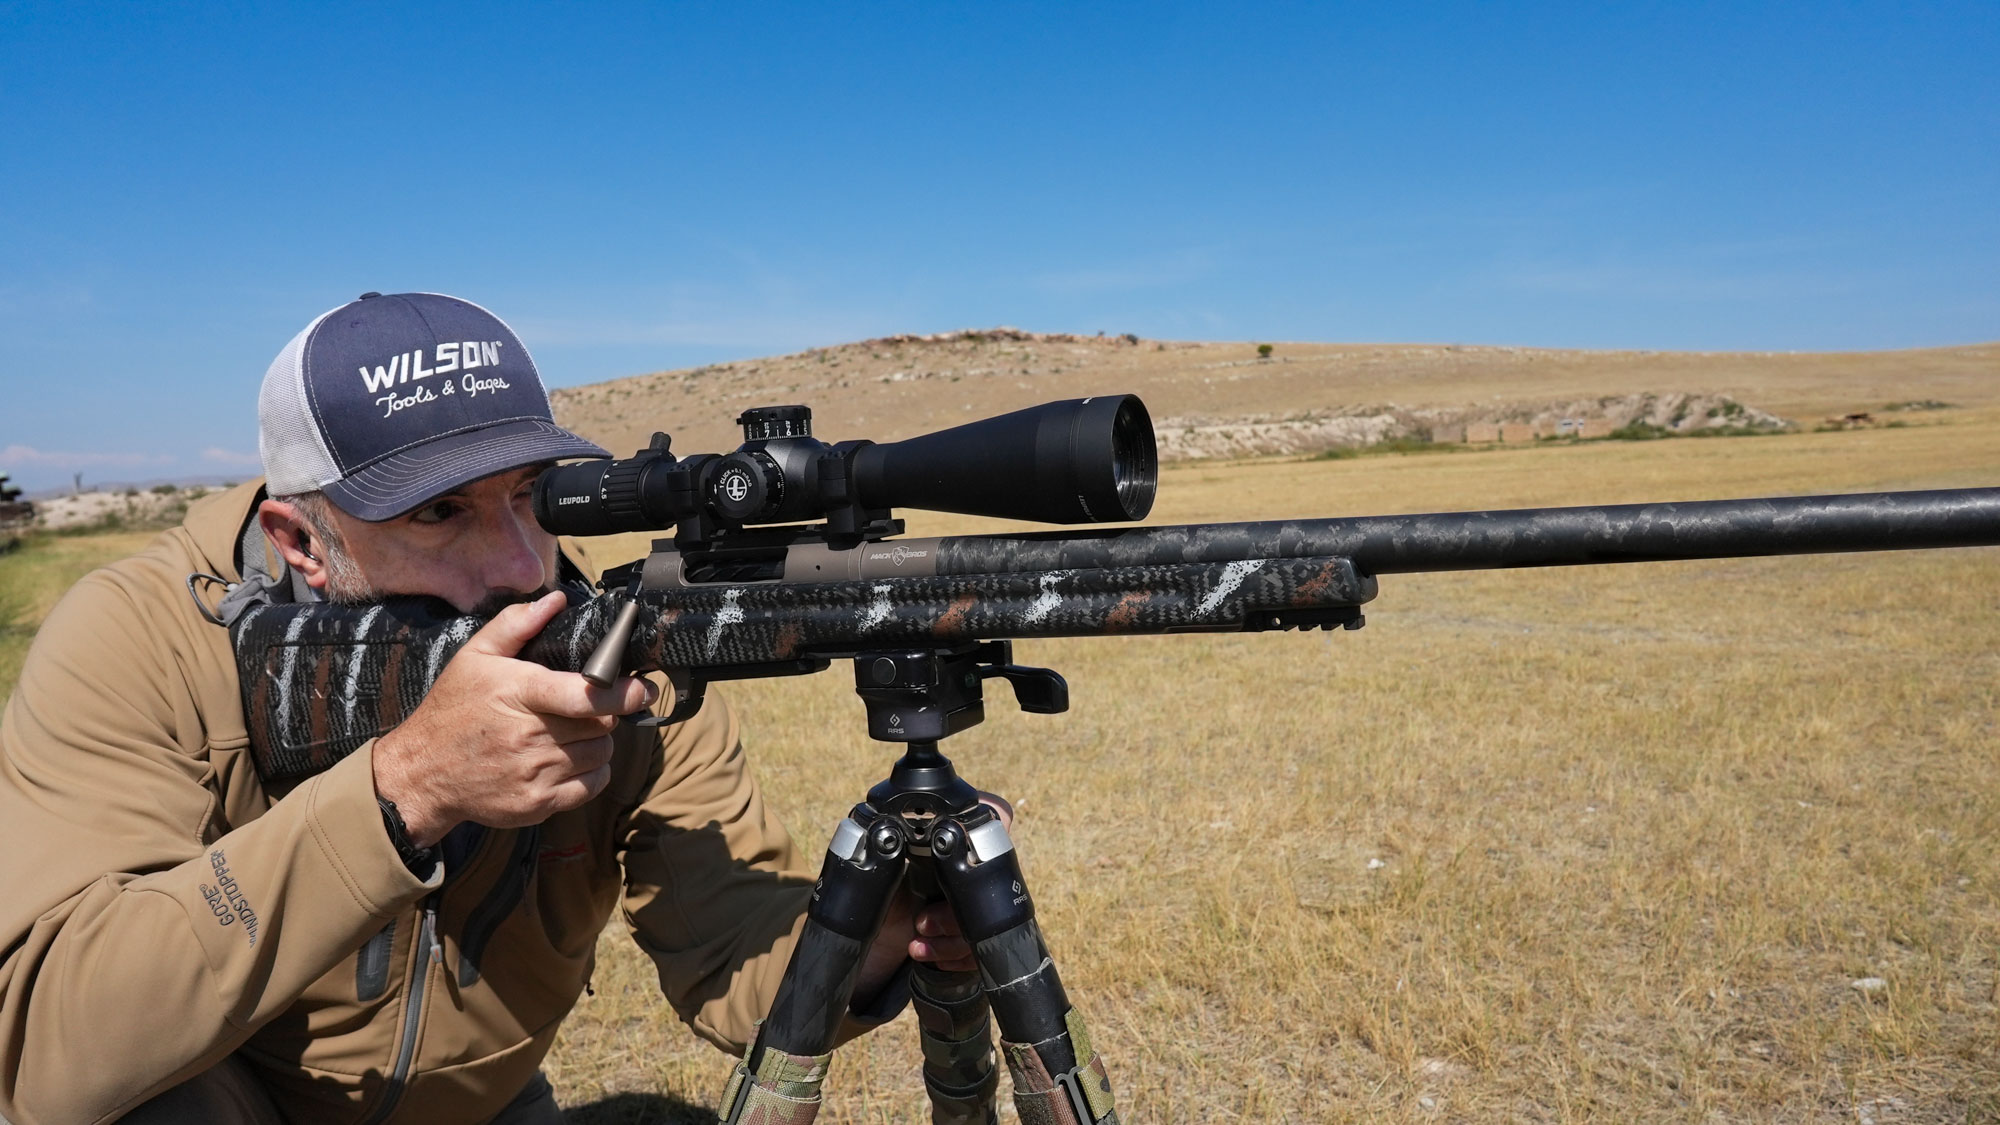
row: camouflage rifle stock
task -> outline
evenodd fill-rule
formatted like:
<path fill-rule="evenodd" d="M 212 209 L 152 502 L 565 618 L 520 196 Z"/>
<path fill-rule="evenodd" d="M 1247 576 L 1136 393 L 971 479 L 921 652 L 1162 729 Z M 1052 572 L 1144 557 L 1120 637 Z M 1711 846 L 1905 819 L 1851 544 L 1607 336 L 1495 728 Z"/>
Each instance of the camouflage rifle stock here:
<path fill-rule="evenodd" d="M 2000 544 L 2000 488 L 1281 521 L 873 541 L 838 548 L 802 529 L 770 530 L 728 549 L 686 554 L 661 540 L 648 558 L 607 572 L 600 595 L 577 586 L 566 609 L 522 655 L 552 668 L 581 671 L 609 634 L 612 658 L 626 672 L 665 670 L 676 674 L 676 715 L 692 711 L 707 681 L 819 671 L 833 658 L 897 646 L 935 647 L 989 639 L 1340 627 L 1357 628 L 1381 574 Z M 376 606 L 273 605 L 251 610 L 231 627 L 257 767 L 270 782 L 309 776 L 399 723 L 418 705 L 450 657 L 482 622 L 427 599 L 395 599 Z"/>

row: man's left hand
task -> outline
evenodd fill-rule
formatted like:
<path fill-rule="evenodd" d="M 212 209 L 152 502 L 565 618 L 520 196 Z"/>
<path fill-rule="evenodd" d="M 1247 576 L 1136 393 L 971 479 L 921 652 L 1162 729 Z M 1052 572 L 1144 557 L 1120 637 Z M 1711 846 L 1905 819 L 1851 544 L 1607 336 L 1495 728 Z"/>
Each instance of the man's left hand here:
<path fill-rule="evenodd" d="M 853 993 L 857 999 L 873 998 L 907 958 L 929 963 L 947 971 L 973 971 L 977 966 L 971 944 L 963 935 L 958 921 L 946 902 L 918 905 L 910 895 L 898 894 L 865 959 Z M 981 792 L 978 800 L 995 810 L 1003 825 L 1011 830 L 1013 811 L 1009 803 L 997 795 Z"/>

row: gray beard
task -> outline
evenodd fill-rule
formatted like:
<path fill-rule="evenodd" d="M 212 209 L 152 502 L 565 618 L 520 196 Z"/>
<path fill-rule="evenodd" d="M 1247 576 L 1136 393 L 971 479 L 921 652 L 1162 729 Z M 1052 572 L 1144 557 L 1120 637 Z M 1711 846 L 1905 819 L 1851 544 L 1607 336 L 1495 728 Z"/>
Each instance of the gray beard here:
<path fill-rule="evenodd" d="M 396 592 L 379 590 L 368 580 L 345 550 L 323 537 L 321 543 L 322 562 L 327 572 L 327 583 L 323 594 L 329 602 L 349 606 L 366 606 L 382 601 L 385 597 L 397 596 Z M 535 601 L 549 592 L 551 587 L 545 585 L 537 591 L 525 594 L 508 591 L 491 591 L 470 610 L 470 615 L 486 619 L 492 618 L 509 605 Z"/>

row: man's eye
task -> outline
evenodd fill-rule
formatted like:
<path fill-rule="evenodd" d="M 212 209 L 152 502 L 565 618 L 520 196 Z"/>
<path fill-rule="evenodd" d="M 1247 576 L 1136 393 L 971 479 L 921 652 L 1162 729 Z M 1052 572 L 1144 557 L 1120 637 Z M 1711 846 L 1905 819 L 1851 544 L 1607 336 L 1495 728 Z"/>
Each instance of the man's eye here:
<path fill-rule="evenodd" d="M 453 517 L 460 509 L 456 503 L 449 501 L 438 501 L 416 510 L 412 515 L 412 522 L 423 524 L 434 524 L 443 522 Z"/>

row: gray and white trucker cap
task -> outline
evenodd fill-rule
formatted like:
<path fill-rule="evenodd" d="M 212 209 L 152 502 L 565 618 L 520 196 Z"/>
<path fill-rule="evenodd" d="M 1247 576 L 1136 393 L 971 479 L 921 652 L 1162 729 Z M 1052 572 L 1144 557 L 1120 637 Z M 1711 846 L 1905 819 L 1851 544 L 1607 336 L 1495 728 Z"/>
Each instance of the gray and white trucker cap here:
<path fill-rule="evenodd" d="M 370 522 L 393 518 L 481 477 L 543 461 L 610 455 L 606 450 L 557 426 L 535 364 L 507 324 L 477 305 L 442 294 L 369 294 L 317 317 L 282 350 L 266 372 L 259 399 L 259 445 L 270 494 L 283 496 L 320 489 L 348 514 Z"/>

